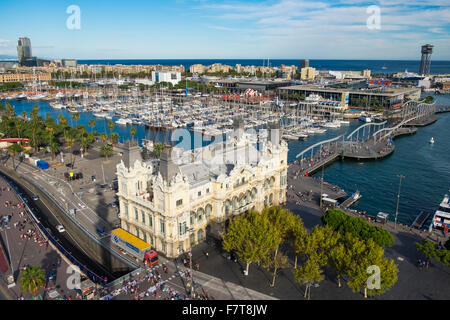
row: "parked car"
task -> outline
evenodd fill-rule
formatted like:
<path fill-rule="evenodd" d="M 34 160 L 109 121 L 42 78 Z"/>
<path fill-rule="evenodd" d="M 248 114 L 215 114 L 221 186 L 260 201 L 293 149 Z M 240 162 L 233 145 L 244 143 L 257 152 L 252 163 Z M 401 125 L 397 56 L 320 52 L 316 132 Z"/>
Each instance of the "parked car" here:
<path fill-rule="evenodd" d="M 60 233 L 62 233 L 66 231 L 64 227 L 61 225 L 57 225 L 56 228 Z"/>
<path fill-rule="evenodd" d="M 32 195 L 32 199 L 35 200 L 39 200 L 39 197 L 36 195 Z"/>
<path fill-rule="evenodd" d="M 97 227 L 97 229 L 96 230 L 98 234 L 102 237 L 107 235 L 107 232 L 105 232 L 105 228 L 103 227 Z"/>

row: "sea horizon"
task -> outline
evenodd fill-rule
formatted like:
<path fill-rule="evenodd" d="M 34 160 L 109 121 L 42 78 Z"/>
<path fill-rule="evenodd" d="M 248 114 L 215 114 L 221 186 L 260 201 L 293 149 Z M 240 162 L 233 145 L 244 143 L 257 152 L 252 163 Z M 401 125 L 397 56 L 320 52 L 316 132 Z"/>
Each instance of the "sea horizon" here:
<path fill-rule="evenodd" d="M 169 59 L 83 59 L 77 60 L 79 65 L 183 65 L 185 70 L 189 70 L 190 66 L 195 64 L 210 65 L 214 63 L 220 63 L 232 66 L 239 64 L 243 66 L 250 66 L 248 65 L 261 66 L 279 67 L 282 65 L 294 65 L 299 66 L 302 59 L 221 59 L 217 58 L 199 59 Z M 406 71 L 415 73 L 419 73 L 420 64 L 420 60 L 366 60 L 344 59 L 309 59 L 309 65 L 317 70 L 340 70 L 347 71 L 351 70 L 360 71 L 367 69 L 371 70 L 371 74 L 392 74 Z M 446 60 L 432 60 L 430 74 L 450 74 L 450 61 Z M 18 62 L 11 60 L 6 60 L 9 62 Z"/>

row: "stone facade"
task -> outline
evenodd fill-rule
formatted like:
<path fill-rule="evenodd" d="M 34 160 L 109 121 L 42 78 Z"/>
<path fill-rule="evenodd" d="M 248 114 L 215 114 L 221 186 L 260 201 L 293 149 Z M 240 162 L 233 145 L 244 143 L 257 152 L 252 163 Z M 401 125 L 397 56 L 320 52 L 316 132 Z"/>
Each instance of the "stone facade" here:
<path fill-rule="evenodd" d="M 251 209 L 261 210 L 266 206 L 282 204 L 286 202 L 287 162 L 288 147 L 286 143 L 280 139 L 278 128 L 269 129 L 269 137 L 258 151 L 243 130 L 236 130 L 236 135 L 222 143 L 215 143 L 203 148 L 192 151 L 178 151 L 178 155 L 174 156 L 177 150 L 170 148 L 166 149 L 159 160 L 144 162 L 138 159 L 129 169 L 122 161 L 117 167 L 119 192 L 121 227 L 153 246 L 158 251 L 169 257 L 175 257 L 186 251 L 193 245 L 204 240 L 207 235 L 219 237 L 223 234 L 226 221 L 231 217 L 245 212 Z"/>

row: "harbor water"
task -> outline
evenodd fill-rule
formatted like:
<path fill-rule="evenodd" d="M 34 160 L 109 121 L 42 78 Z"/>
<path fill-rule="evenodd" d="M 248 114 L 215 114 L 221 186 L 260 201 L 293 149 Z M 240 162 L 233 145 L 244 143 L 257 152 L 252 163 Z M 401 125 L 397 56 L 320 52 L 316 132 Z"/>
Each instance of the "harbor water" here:
<path fill-rule="evenodd" d="M 324 169 L 324 180 L 340 186 L 349 194 L 357 190 L 361 191 L 362 197 L 352 208 L 374 215 L 381 211 L 390 214 L 390 220 L 394 220 L 400 181 L 399 175 L 405 176 L 401 184 L 398 214 L 398 222 L 410 225 L 414 220 L 421 210 L 428 211 L 430 215 L 425 225 L 428 226 L 434 212 L 438 207 L 444 196 L 450 192 L 450 113 L 438 114 L 438 121 L 426 127 L 419 127 L 416 135 L 399 137 L 395 139 L 396 150 L 391 155 L 384 159 L 365 161 L 359 161 L 348 159 L 336 161 Z M 295 160 L 295 155 L 314 143 L 350 131 L 362 123 L 353 123 L 346 129 L 337 129 L 334 134 L 330 128 L 322 137 L 316 136 L 312 139 L 301 142 L 290 142 L 289 161 Z M 450 105 L 450 95 L 435 95 L 436 105 Z M 320 178 L 322 174 L 320 169 L 314 176 Z M 433 136 L 435 143 L 430 145 L 429 141 Z"/>
<path fill-rule="evenodd" d="M 359 189 L 363 197 L 353 207 L 374 216 L 380 211 L 390 214 L 390 220 L 394 219 L 396 209 L 399 184 L 399 175 L 405 176 L 401 185 L 398 215 L 398 222 L 410 225 L 421 210 L 429 211 L 432 215 L 445 194 L 450 192 L 450 113 L 443 113 L 438 116 L 438 121 L 431 125 L 419 129 L 415 135 L 395 138 L 396 149 L 393 154 L 384 159 L 369 161 L 359 161 L 347 159 L 336 161 L 324 169 L 324 180 L 340 186 L 349 194 Z M 344 125 L 339 128 L 328 128 L 327 133 L 308 136 L 307 140 L 293 141 L 289 142 L 288 162 L 294 161 L 298 153 L 317 142 L 344 134 L 349 133 L 362 124 L 359 120 L 352 120 L 349 125 Z M 44 117 L 48 114 L 56 120 L 61 112 L 68 120 L 70 125 L 74 126 L 71 113 L 65 109 L 59 110 L 51 108 L 47 101 L 9 101 L 14 107 L 17 115 L 24 111 L 29 112 L 33 105 L 40 105 L 39 114 Z M 89 132 L 88 121 L 94 119 L 97 125 L 92 129 L 102 133 L 109 133 L 107 126 L 108 119 L 96 118 L 90 112 L 80 113 L 78 124 L 84 124 Z M 155 141 L 169 141 L 163 133 L 151 130 L 142 125 L 133 125 L 137 130 L 134 140 L 148 139 L 152 140 L 155 133 Z M 199 140 L 202 146 L 211 143 L 211 138 L 206 136 L 202 138 L 201 133 L 190 133 L 192 141 L 184 141 L 176 145 L 187 150 L 192 145 L 199 147 Z M 123 126 L 115 124 L 113 131 L 118 133 L 121 141 L 130 139 L 130 125 Z M 434 95 L 437 105 L 450 105 L 450 95 Z M 320 169 L 314 176 L 321 177 Z M 435 144 L 428 142 L 433 136 Z"/>

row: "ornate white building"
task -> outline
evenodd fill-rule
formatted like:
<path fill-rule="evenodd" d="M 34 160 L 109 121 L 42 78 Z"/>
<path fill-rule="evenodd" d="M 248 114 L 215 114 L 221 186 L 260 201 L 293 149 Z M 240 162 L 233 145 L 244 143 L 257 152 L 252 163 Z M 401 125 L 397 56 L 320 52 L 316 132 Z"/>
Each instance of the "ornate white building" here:
<path fill-rule="evenodd" d="M 260 143 L 259 151 L 244 131 L 242 121 L 235 121 L 235 130 L 233 136 L 222 143 L 215 143 L 203 148 L 183 152 L 178 149 L 169 147 L 164 150 L 160 160 L 142 161 L 139 155 L 139 146 L 131 147 L 124 155 L 124 161 L 117 165 L 117 173 L 118 177 L 121 227 L 151 245 L 158 251 L 169 257 L 175 257 L 186 251 L 193 245 L 205 239 L 207 234 L 220 237 L 223 233 L 226 221 L 231 217 L 245 212 L 251 209 L 260 210 L 265 207 L 285 203 L 286 197 L 288 144 L 280 139 L 279 127 L 273 126 L 269 130 L 268 139 Z"/>

